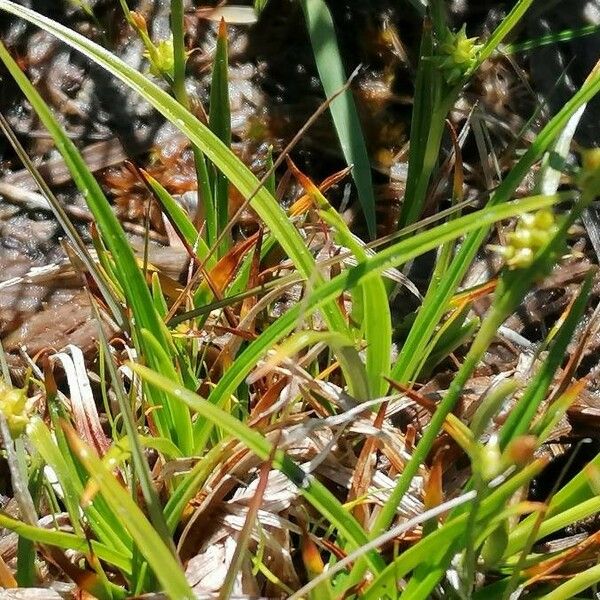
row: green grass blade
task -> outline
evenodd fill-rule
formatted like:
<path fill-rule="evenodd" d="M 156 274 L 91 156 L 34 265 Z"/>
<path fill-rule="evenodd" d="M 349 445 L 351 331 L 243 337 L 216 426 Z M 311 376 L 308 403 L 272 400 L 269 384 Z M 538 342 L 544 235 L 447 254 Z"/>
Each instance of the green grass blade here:
<path fill-rule="evenodd" d="M 371 398 L 383 397 L 387 392 L 389 387 L 387 380 L 391 371 L 392 322 L 386 287 L 380 274 L 366 279 L 360 287 L 362 292 L 365 311 L 363 318 L 363 324 L 365 329 L 366 353 L 366 367 Z"/>
<path fill-rule="evenodd" d="M 559 161 L 567 161 L 571 149 L 573 138 L 583 114 L 588 104 L 584 102 L 570 118 L 552 145 L 552 151 L 547 153 L 543 158 L 540 170 L 536 178 L 536 182 L 535 193 L 555 193 L 558 189 L 563 175 L 561 171 L 552 167 L 553 158 Z"/>
<path fill-rule="evenodd" d="M 587 468 L 582 470 L 557 492 L 552 498 L 540 530 L 543 530 L 554 517 L 566 513 L 570 510 L 576 510 L 580 515 L 581 511 L 587 512 L 586 508 L 591 502 L 599 499 L 590 483 L 588 470 L 600 469 L 600 453 L 593 460 L 589 462 Z M 536 515 L 532 515 L 523 520 L 511 533 L 506 555 L 517 553 L 527 539 L 531 528 L 535 525 Z"/>
<path fill-rule="evenodd" d="M 262 357 L 276 344 L 293 330 L 301 318 L 309 315 L 324 303 L 338 297 L 345 289 L 353 289 L 367 278 L 388 268 L 396 267 L 446 242 L 472 231 L 513 215 L 550 205 L 556 201 L 556 197 L 534 197 L 484 209 L 449 222 L 401 241 L 369 258 L 359 265 L 342 273 L 315 291 L 300 305 L 295 306 L 282 316 L 265 331 L 238 356 L 234 364 L 228 369 L 210 394 L 209 399 L 213 404 L 220 405 L 226 401 Z M 199 420 L 195 427 L 195 440 L 206 440 L 212 426 Z"/>
<path fill-rule="evenodd" d="M 357 313 L 355 320 L 361 323 L 366 344 L 366 376 L 368 379 L 368 390 L 371 398 L 383 396 L 388 388 L 387 378 L 391 368 L 392 323 L 388 298 L 384 282 L 380 274 L 375 274 L 353 289 L 353 312 Z M 293 172 L 317 206 L 319 216 L 332 228 L 339 244 L 348 248 L 359 263 L 365 262 L 368 255 L 360 240 L 353 235 L 345 221 L 331 205 L 316 185 L 305 175 L 290 163 Z M 358 365 L 359 370 L 355 371 L 357 377 L 362 377 L 362 365 Z M 357 382 L 356 389 L 361 382 Z"/>
<path fill-rule="evenodd" d="M 355 104 L 351 92 L 347 90 L 331 103 L 330 110 L 344 156 L 348 165 L 353 166 L 352 173 L 370 237 L 374 238 L 376 233 L 375 204 L 369 158 Z M 323 0 L 300 0 L 304 14 L 319 74 L 326 96 L 331 97 L 346 84 L 347 79 L 342 62 L 337 42 L 335 27 L 329 9 Z"/>
<path fill-rule="evenodd" d="M 187 107 L 187 92 L 185 88 L 186 55 L 185 51 L 184 12 L 183 0 L 171 0 L 171 10 L 170 21 L 173 45 L 173 82 L 172 87 L 176 98 L 181 102 L 184 100 Z"/>
<path fill-rule="evenodd" d="M 59 399 L 48 395 L 48 405 L 52 426 L 52 431 L 39 419 L 32 419 L 29 435 L 32 440 L 36 440 L 36 449 L 48 465 L 52 467 L 57 475 L 65 493 L 78 500 L 82 496 L 86 478 L 84 470 L 72 454 L 64 433 L 59 425 L 61 419 L 69 419 Z M 125 553 L 131 554 L 132 541 L 116 515 L 109 508 L 101 497 L 95 497 L 92 503 L 86 507 L 85 514 L 91 528 L 99 541 L 115 549 L 122 548 Z M 79 518 L 78 512 L 71 518 Z"/>
<path fill-rule="evenodd" d="M 34 543 L 24 537 L 19 536 L 17 546 L 17 566 L 15 575 L 17 582 L 20 587 L 33 587 L 37 580 L 36 557 L 36 549 Z M 44 477 L 44 472 L 43 465 L 37 460 L 33 460 L 29 472 L 27 485 L 34 503 L 34 506 L 39 507 L 40 503 L 40 494 Z M 18 453 L 22 453 L 23 445 L 19 444 L 21 447 L 16 449 Z M 22 456 L 23 461 L 28 457 Z M 79 531 L 77 535 L 81 535 Z"/>
<path fill-rule="evenodd" d="M 266 172 L 270 174 L 269 175 L 265 183 L 265 187 L 273 197 L 276 197 L 276 179 L 273 158 L 273 147 L 269 146 L 267 151 L 267 155 L 265 163 Z"/>
<path fill-rule="evenodd" d="M 168 312 L 168 306 L 161 287 L 159 278 L 158 273 L 154 272 L 152 276 L 151 284 L 152 296 L 155 309 L 160 318 L 164 320 Z"/>
<path fill-rule="evenodd" d="M 594 24 L 581 27 L 565 30 L 558 32 L 552 32 L 539 37 L 527 40 L 523 42 L 505 45 L 502 49 L 502 54 L 511 54 L 528 51 L 534 49 L 545 46 L 576 39 L 600 33 L 600 25 Z"/>
<path fill-rule="evenodd" d="M 136 364 L 130 364 L 132 369 L 147 382 L 180 399 L 206 419 L 210 421 L 244 444 L 262 460 L 268 460 L 271 456 L 273 466 L 284 473 L 314 507 L 335 526 L 353 548 L 357 548 L 366 541 L 366 535 L 356 520 L 343 507 L 328 489 L 312 476 L 307 474 L 281 450 L 274 450 L 271 443 L 260 433 L 208 401 L 155 372 Z M 366 559 L 373 573 L 378 573 L 383 567 L 383 562 L 377 553 L 371 551 Z"/>
<path fill-rule="evenodd" d="M 416 75 L 414 99 L 411 121 L 409 154 L 407 182 L 399 224 L 399 229 L 416 221 L 420 212 L 425 197 L 426 189 L 431 173 L 423 171 L 424 152 L 427 145 L 434 106 L 434 91 L 439 93 L 439 81 L 435 77 L 434 66 L 431 58 L 433 51 L 433 34 L 430 20 L 427 17 L 424 21 L 419 52 L 419 63 Z"/>
<path fill-rule="evenodd" d="M 430 5 L 434 28 L 426 17 L 424 23 L 415 88 L 414 104 L 411 127 L 408 176 L 402 209 L 399 221 L 399 228 L 412 224 L 419 218 L 426 198 L 430 180 L 436 165 L 447 116 L 458 98 L 460 91 L 472 73 L 489 55 L 519 21 L 533 0 L 521 0 L 510 13 L 500 24 L 479 54 L 475 66 L 456 82 L 452 82 L 444 80 L 443 71 L 433 62 L 438 57 L 435 42 L 442 40 L 446 27 L 442 2 L 434 2 Z"/>
<path fill-rule="evenodd" d="M 94 540 L 90 541 L 86 538 L 70 533 L 32 526 L 10 517 L 4 513 L 0 513 L 0 526 L 16 533 L 26 539 L 39 543 L 64 549 L 71 549 L 85 554 L 89 552 L 90 546 L 98 558 L 104 560 L 120 569 L 125 573 L 131 573 L 131 557 L 123 554 L 116 550 Z"/>
<path fill-rule="evenodd" d="M 215 55 L 213 63 L 213 73 L 211 85 L 209 116 L 209 126 L 213 133 L 229 148 L 231 144 L 231 121 L 228 80 L 228 67 L 227 28 L 224 20 L 222 20 L 219 27 Z M 215 240 L 225 229 L 228 223 L 229 185 L 227 177 L 221 172 L 216 171 L 214 181 L 214 197 L 216 223 L 210 225 L 215 227 Z M 224 240 L 219 249 L 218 256 L 223 256 L 231 245 L 230 240 Z"/>
<path fill-rule="evenodd" d="M 193 600 L 195 597 L 185 577 L 184 571 L 171 550 L 163 541 L 128 491 L 124 489 L 104 463 L 77 436 L 75 430 L 67 429 L 66 433 L 73 450 L 88 472 L 90 477 L 96 484 L 100 493 L 113 510 L 117 511 L 141 553 L 147 561 L 161 585 L 164 591 L 169 597 Z"/>
<path fill-rule="evenodd" d="M 577 573 L 570 579 L 560 585 L 550 593 L 540 596 L 540 600 L 570 600 L 574 598 L 575 594 L 587 590 L 592 587 L 600 581 L 600 565 L 596 565 L 583 571 Z"/>
<path fill-rule="evenodd" d="M 600 499 L 596 494 L 585 500 L 579 500 L 569 508 L 544 519 L 536 533 L 535 541 L 598 513 L 600 510 Z M 521 551 L 524 545 L 528 540 L 533 522 L 537 519 L 537 515 L 533 514 L 522 522 L 510 533 L 509 540 L 504 556 L 507 558 Z"/>
<path fill-rule="evenodd" d="M 183 0 L 171 0 L 171 28 L 173 39 L 173 74 L 172 89 L 176 99 L 186 109 L 190 109 L 190 103 L 185 84 L 186 56 L 184 34 L 184 5 Z M 214 204 L 207 163 L 204 154 L 198 146 L 193 143 L 192 147 L 194 158 L 198 191 L 198 206 L 203 206 L 207 223 L 215 223 Z M 209 246 L 215 241 L 210 238 L 207 227 L 206 235 Z M 124 9 L 127 15 L 126 5 Z"/>
<path fill-rule="evenodd" d="M 208 246 L 204 240 L 199 235 L 192 221 L 185 211 L 180 205 L 162 185 L 156 179 L 146 172 L 143 172 L 144 181 L 148 184 L 155 196 L 160 202 L 164 212 L 177 231 L 182 235 L 186 243 L 195 250 L 198 257 L 201 261 L 206 261 L 206 267 L 210 270 L 216 263 L 216 258 L 211 254 Z"/>
<path fill-rule="evenodd" d="M 126 296 L 135 317 L 136 326 L 145 328 L 153 332 L 163 346 L 168 346 L 164 328 L 155 310 L 149 290 L 127 239 L 102 190 L 88 168 L 74 144 L 66 135 L 41 97 L 19 68 L 4 46 L 0 42 L 0 57 L 50 133 L 70 170 L 76 185 L 84 197 L 95 219 L 104 241 L 111 253 L 115 266 L 114 272 Z M 155 416 L 161 434 L 174 440 L 179 439 L 185 426 L 183 420 L 170 421 L 165 411 L 157 410 Z M 162 406 L 169 401 L 153 398 L 153 403 Z M 174 406 L 170 412 L 175 415 L 181 413 L 181 407 Z M 156 366 L 152 354 L 147 354 L 148 363 Z M 181 448 L 188 451 L 192 448 Z"/>
<path fill-rule="evenodd" d="M 430 600 L 432 591 L 442 578 L 446 571 L 446 565 L 455 553 L 455 549 L 451 547 L 442 558 L 424 568 L 422 573 L 415 573 L 410 579 L 400 596 L 399 600 Z"/>
<path fill-rule="evenodd" d="M 209 450 L 184 477 L 170 496 L 164 509 L 164 513 L 170 533 L 173 533 L 178 525 L 185 508 L 194 497 L 199 489 L 211 474 L 223 455 L 223 451 L 228 442 L 222 442 Z"/>
<path fill-rule="evenodd" d="M 353 289 L 353 309 L 359 307 L 362 314 L 358 317 L 364 330 L 364 337 L 366 344 L 366 372 L 370 397 L 375 398 L 384 396 L 388 388 L 387 382 L 391 369 L 392 323 L 387 291 L 382 276 L 375 274 Z M 322 207 L 319 212 L 320 216 L 337 232 L 337 237 L 341 245 L 346 246 L 353 254 L 359 263 L 363 263 L 367 258 L 367 252 L 351 232 L 345 222 L 331 206 L 319 191 L 315 190 L 315 194 L 319 199 Z"/>
<path fill-rule="evenodd" d="M 503 19 L 500 24 L 486 42 L 479 55 L 477 64 L 481 64 L 495 52 L 501 43 L 514 27 L 518 24 L 533 2 L 533 0 L 519 0 L 514 6 L 507 16 Z"/>
<path fill-rule="evenodd" d="M 59 447 L 54 441 L 50 432 L 44 423 L 38 418 L 33 418 L 29 424 L 27 433 L 31 442 L 43 459 L 53 470 L 62 489 L 62 500 L 69 515 L 75 534 L 84 537 L 79 518 L 79 500 L 83 491 L 78 475 L 69 465 L 62 455 Z"/>
<path fill-rule="evenodd" d="M 572 308 L 557 334 L 538 372 L 531 381 L 516 405 L 511 411 L 500 432 L 499 441 L 501 449 L 505 448 L 510 441 L 516 437 L 523 434 L 528 430 L 541 402 L 543 401 L 554 378 L 555 373 L 562 363 L 569 344 L 587 304 L 592 283 L 592 274 L 589 273 L 578 295 Z"/>
<path fill-rule="evenodd" d="M 315 286 L 322 285 L 323 279 L 315 268 L 315 262 L 300 235 L 276 200 L 263 188 L 250 170 L 204 125 L 171 96 L 144 76 L 105 49 L 75 32 L 31 10 L 7 0 L 0 0 L 0 9 L 25 19 L 51 33 L 101 66 L 135 90 L 188 137 L 193 144 L 198 147 L 241 193 L 246 198 L 253 196 L 251 205 L 265 223 L 300 272 L 307 278 L 311 278 Z M 334 302 L 322 307 L 324 317 L 330 329 L 343 333 L 348 333 L 348 326 L 339 308 Z M 338 357 L 345 373 L 352 373 L 346 356 L 342 353 Z M 364 391 L 349 389 L 355 397 L 365 397 Z M 172 430 L 168 437 L 173 437 L 176 432 Z M 155 327 L 146 327 L 154 332 Z"/>

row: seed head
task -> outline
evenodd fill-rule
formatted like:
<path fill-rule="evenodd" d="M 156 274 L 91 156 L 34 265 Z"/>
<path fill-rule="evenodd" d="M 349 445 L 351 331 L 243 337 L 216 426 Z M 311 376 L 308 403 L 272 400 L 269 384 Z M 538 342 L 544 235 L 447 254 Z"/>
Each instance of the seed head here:
<path fill-rule="evenodd" d="M 531 265 L 537 252 L 549 242 L 556 233 L 558 229 L 553 211 L 546 209 L 542 209 L 534 213 L 527 213 L 521 216 L 514 231 L 506 235 L 507 242 L 506 246 L 488 246 L 492 250 L 500 254 L 505 258 L 507 266 L 512 269 L 525 268 Z"/>
<path fill-rule="evenodd" d="M 457 82 L 476 64 L 478 55 L 482 45 L 476 43 L 477 37 L 468 38 L 466 34 L 466 24 L 459 31 L 454 33 L 448 28 L 438 47 L 439 62 L 439 66 L 444 73 L 447 83 L 452 84 Z"/>
<path fill-rule="evenodd" d="M 30 417 L 31 407 L 28 401 L 25 389 L 15 388 L 0 380 L 0 409 L 6 420 L 11 434 L 14 439 L 18 438 L 24 431 L 29 421 Z"/>

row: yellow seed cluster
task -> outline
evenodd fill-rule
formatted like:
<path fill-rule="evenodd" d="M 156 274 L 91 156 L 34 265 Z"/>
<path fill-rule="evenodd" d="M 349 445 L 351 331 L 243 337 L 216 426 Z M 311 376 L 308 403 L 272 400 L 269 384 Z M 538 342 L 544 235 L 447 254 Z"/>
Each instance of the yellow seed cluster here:
<path fill-rule="evenodd" d="M 507 234 L 507 244 L 503 246 L 491 246 L 490 248 L 504 256 L 507 266 L 512 269 L 523 268 L 530 266 L 538 250 L 547 244 L 557 231 L 557 226 L 553 212 L 548 209 L 542 209 L 534 213 L 528 213 L 521 216 L 514 232 Z"/>
<path fill-rule="evenodd" d="M 17 438 L 24 432 L 25 428 L 29 421 L 30 413 L 30 409 L 25 389 L 15 388 L 0 380 L 0 411 L 4 416 L 7 422 L 11 434 L 13 438 Z"/>
<path fill-rule="evenodd" d="M 582 167 L 576 178 L 576 182 L 583 193 L 595 197 L 600 195 L 600 148 L 593 148 L 581 150 L 581 159 Z"/>
<path fill-rule="evenodd" d="M 581 151 L 582 162 L 582 166 L 585 171 L 592 172 L 597 172 L 600 168 L 600 148 L 589 148 Z"/>
<path fill-rule="evenodd" d="M 464 25 L 456 34 L 448 29 L 444 38 L 439 45 L 440 63 L 440 67 L 445 73 L 446 81 L 450 84 L 456 83 L 476 62 L 478 53 L 482 46 L 476 43 L 477 37 L 468 38 L 466 34 L 466 25 Z"/>
<path fill-rule="evenodd" d="M 174 49 L 172 39 L 166 39 L 160 41 L 154 45 L 154 51 L 144 52 L 145 56 L 150 59 L 150 70 L 151 74 L 157 77 L 165 75 L 173 76 L 174 62 Z"/>

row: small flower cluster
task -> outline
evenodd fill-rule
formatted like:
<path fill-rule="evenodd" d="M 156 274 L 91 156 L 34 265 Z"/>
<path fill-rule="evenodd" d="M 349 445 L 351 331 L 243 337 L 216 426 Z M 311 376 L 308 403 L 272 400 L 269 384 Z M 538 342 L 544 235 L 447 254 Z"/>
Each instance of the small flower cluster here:
<path fill-rule="evenodd" d="M 534 213 L 527 213 L 521 216 L 514 232 L 507 234 L 507 246 L 489 246 L 490 249 L 502 255 L 506 260 L 507 266 L 512 269 L 523 268 L 530 266 L 538 250 L 547 244 L 556 233 L 558 229 L 554 214 L 550 209 L 542 209 Z"/>
<path fill-rule="evenodd" d="M 468 38 L 466 34 L 466 25 L 465 25 L 455 34 L 448 28 L 443 39 L 439 42 L 438 51 L 439 67 L 444 73 L 445 78 L 448 84 L 452 84 L 456 83 L 476 64 L 478 55 L 482 45 L 476 43 L 477 37 Z"/>
<path fill-rule="evenodd" d="M 581 150 L 581 161 L 582 165 L 576 177 L 577 183 L 582 191 L 592 196 L 596 196 L 600 195 L 600 148 L 593 148 Z"/>
<path fill-rule="evenodd" d="M 6 383 L 0 380 L 0 410 L 7 422 L 11 434 L 14 439 L 18 438 L 24 431 L 29 421 L 31 408 L 26 393 L 25 389 L 15 388 L 6 384 Z"/>
<path fill-rule="evenodd" d="M 130 11 L 128 17 L 129 22 L 137 31 L 145 47 L 144 56 L 149 59 L 150 65 L 149 69 L 151 74 L 157 77 L 167 76 L 172 78 L 174 69 L 174 50 L 172 38 L 162 40 L 155 44 L 152 41 L 149 35 L 145 18 L 140 14 L 134 11 Z"/>
<path fill-rule="evenodd" d="M 174 50 L 172 37 L 168 39 L 162 40 L 155 44 L 153 49 L 144 53 L 150 60 L 150 70 L 151 74 L 157 77 L 165 75 L 173 77 L 174 67 Z"/>

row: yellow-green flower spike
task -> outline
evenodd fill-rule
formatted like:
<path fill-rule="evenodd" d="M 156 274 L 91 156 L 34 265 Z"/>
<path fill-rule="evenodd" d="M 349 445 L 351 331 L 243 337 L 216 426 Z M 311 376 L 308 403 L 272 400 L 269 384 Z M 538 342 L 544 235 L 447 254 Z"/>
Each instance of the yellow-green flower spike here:
<path fill-rule="evenodd" d="M 160 77 L 166 75 L 172 77 L 174 69 L 174 51 L 172 38 L 160 41 L 144 54 L 150 61 L 150 73 L 156 77 Z"/>
<path fill-rule="evenodd" d="M 596 171 L 600 170 L 600 148 L 593 148 L 587 149 L 581 151 L 583 169 L 587 171 Z"/>
<path fill-rule="evenodd" d="M 6 383 L 0 380 L 0 411 L 4 416 L 6 420 L 11 434 L 14 439 L 18 438 L 24 431 L 30 419 L 30 408 L 25 389 L 15 388 L 6 384 Z"/>
<path fill-rule="evenodd" d="M 541 209 L 533 214 L 533 221 L 532 225 L 536 228 L 540 230 L 547 230 L 552 229 L 554 233 L 556 227 L 554 214 L 551 210 L 547 209 Z"/>
<path fill-rule="evenodd" d="M 526 228 L 517 228 L 513 233 L 509 233 L 507 236 L 508 243 L 512 246 L 519 249 L 530 248 L 532 244 L 532 233 L 530 229 Z"/>
<path fill-rule="evenodd" d="M 577 175 L 576 181 L 583 193 L 593 197 L 600 196 L 600 148 L 586 149 L 581 151 L 582 168 Z"/>
<path fill-rule="evenodd" d="M 476 63 L 478 54 L 483 45 L 475 44 L 477 37 L 468 38 L 466 34 L 466 25 L 465 25 L 455 34 L 448 28 L 444 37 L 441 41 L 438 48 L 439 60 L 439 66 L 443 71 L 447 83 L 453 84 L 459 81 Z"/>
<path fill-rule="evenodd" d="M 542 209 L 534 213 L 527 213 L 521 216 L 513 232 L 506 235 L 507 244 L 503 246 L 487 246 L 492 250 L 503 256 L 508 267 L 512 269 L 525 268 L 531 265 L 538 250 L 547 244 L 556 233 L 558 229 L 553 212 L 548 209 Z"/>
<path fill-rule="evenodd" d="M 520 248 L 516 250 L 512 258 L 507 261 L 507 265 L 511 268 L 515 269 L 520 268 L 525 268 L 531 265 L 534 258 L 534 254 L 531 248 L 528 247 L 524 248 Z"/>

